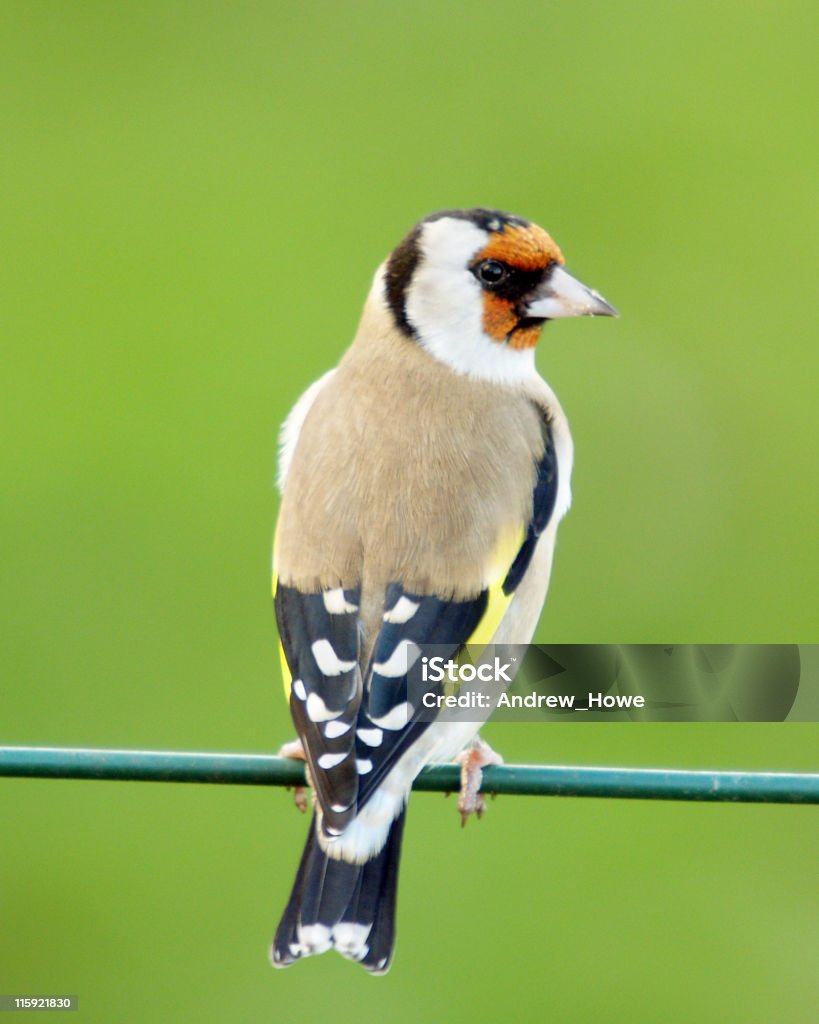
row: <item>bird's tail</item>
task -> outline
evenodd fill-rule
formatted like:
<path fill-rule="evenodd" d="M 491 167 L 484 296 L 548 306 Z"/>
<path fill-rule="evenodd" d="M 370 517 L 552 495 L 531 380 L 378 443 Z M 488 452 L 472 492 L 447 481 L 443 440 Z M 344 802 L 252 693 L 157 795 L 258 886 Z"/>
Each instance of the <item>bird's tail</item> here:
<path fill-rule="evenodd" d="M 392 824 L 386 843 L 377 856 L 361 865 L 331 858 L 321 849 L 316 834 L 316 820 L 314 816 L 289 901 L 272 944 L 271 959 L 275 967 L 286 967 L 301 958 L 334 948 L 345 957 L 357 961 L 373 974 L 384 974 L 389 968 L 395 941 L 395 909 L 401 844 L 406 808 Z"/>

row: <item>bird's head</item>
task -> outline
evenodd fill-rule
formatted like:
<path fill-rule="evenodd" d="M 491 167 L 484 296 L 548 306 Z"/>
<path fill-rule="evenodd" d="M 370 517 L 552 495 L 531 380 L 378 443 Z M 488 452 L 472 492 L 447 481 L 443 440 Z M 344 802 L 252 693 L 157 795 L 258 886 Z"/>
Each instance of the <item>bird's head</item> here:
<path fill-rule="evenodd" d="M 444 211 L 430 215 L 418 223 L 389 256 L 383 274 L 384 296 L 398 330 L 458 372 L 490 379 L 516 380 L 534 371 L 534 347 L 546 321 L 571 316 L 616 316 L 614 308 L 566 271 L 561 251 L 544 229 L 518 216 L 482 209 Z"/>

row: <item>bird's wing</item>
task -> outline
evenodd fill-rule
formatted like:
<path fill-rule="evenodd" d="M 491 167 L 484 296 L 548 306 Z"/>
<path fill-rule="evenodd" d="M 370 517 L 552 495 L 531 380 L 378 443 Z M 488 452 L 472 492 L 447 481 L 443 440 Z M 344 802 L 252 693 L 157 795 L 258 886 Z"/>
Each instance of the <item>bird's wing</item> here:
<path fill-rule="evenodd" d="M 418 739 L 431 723 L 428 710 L 414 707 L 408 697 L 408 672 L 430 646 L 436 656 L 456 659 L 466 644 L 484 645 L 490 643 L 530 565 L 538 539 L 548 524 L 554 510 L 558 483 L 557 460 L 548 419 L 543 417 L 544 449 L 538 464 L 530 520 L 521 525 L 521 542 L 514 559 L 499 570 L 495 579 L 473 599 L 462 601 L 409 593 L 397 582 L 388 587 L 382 624 L 376 639 L 370 664 L 365 677 L 365 695 L 358 712 L 355 745 L 356 763 L 359 781 L 356 807 L 360 810 L 401 757 Z"/>
<path fill-rule="evenodd" d="M 549 523 L 554 512 L 558 488 L 558 462 L 548 418 L 544 412 L 542 420 L 542 427 L 544 439 L 544 450 L 538 464 L 536 481 L 533 493 L 533 503 L 532 516 L 525 528 L 525 535 L 520 548 L 502 584 L 502 590 L 505 595 L 512 595 L 520 584 L 530 564 L 537 542 Z"/>
<path fill-rule="evenodd" d="M 316 794 L 323 813 L 323 826 L 329 834 L 341 832 L 355 814 L 358 782 L 355 760 L 355 724 L 361 700 L 362 682 L 359 660 L 359 590 L 338 588 L 308 594 L 278 581 L 274 597 L 284 681 L 292 715 L 303 746 Z"/>

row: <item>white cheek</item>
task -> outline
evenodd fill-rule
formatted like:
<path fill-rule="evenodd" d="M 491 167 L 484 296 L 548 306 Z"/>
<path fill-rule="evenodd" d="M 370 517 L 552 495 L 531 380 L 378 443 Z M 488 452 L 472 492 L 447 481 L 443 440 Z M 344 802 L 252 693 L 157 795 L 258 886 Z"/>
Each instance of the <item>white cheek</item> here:
<path fill-rule="evenodd" d="M 421 247 L 424 254 L 421 262 L 414 274 L 406 305 L 407 318 L 423 340 L 432 333 L 448 332 L 457 333 L 480 331 L 482 306 L 480 286 L 467 268 L 474 256 L 486 245 L 487 234 L 468 221 L 445 219 L 424 225 Z"/>
<path fill-rule="evenodd" d="M 476 255 L 487 243 L 487 233 L 467 221 L 443 219 L 424 225 L 422 242 L 423 259 L 415 272 L 406 302 L 407 318 L 417 334 L 419 344 L 436 358 L 460 374 L 505 383 L 518 383 L 531 379 L 536 373 L 533 349 L 514 349 L 487 336 L 483 329 L 483 304 L 481 287 L 467 268 Z"/>

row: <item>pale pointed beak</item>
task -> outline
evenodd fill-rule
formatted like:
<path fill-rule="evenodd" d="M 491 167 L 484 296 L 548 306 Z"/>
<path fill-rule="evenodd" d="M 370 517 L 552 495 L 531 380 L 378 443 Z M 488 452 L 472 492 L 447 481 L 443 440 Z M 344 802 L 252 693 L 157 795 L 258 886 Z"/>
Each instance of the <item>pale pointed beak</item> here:
<path fill-rule="evenodd" d="M 534 318 L 553 319 L 580 316 L 618 316 L 617 311 L 597 293 L 580 282 L 559 265 L 555 265 L 526 308 L 526 316 Z"/>

